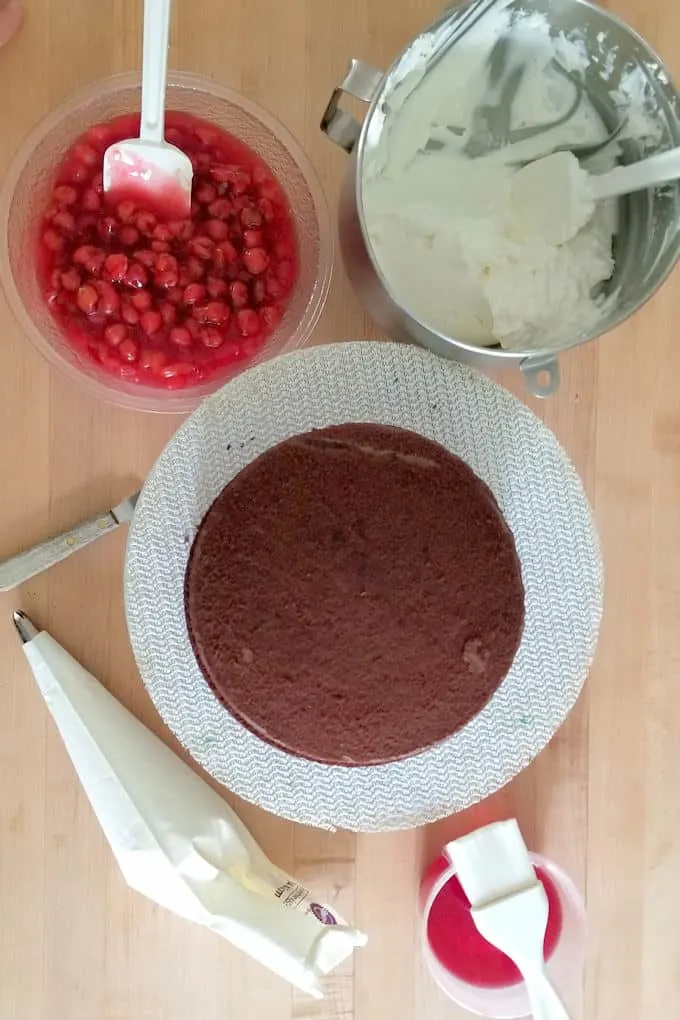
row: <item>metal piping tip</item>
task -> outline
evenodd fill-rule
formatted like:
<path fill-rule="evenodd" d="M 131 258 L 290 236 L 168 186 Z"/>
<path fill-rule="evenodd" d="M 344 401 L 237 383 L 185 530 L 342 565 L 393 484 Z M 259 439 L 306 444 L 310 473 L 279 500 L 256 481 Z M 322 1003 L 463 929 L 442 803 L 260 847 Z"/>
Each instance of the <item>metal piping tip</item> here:
<path fill-rule="evenodd" d="M 13 614 L 13 620 L 14 624 L 23 644 L 26 644 L 38 636 L 39 632 L 26 613 L 20 610 L 15 610 Z"/>

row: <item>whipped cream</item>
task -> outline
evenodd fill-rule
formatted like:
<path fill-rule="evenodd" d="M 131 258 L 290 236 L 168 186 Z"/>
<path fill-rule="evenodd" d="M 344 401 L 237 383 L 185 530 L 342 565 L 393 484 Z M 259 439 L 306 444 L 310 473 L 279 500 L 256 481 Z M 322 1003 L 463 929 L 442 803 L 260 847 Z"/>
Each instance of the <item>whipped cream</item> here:
<path fill-rule="evenodd" d="M 613 273 L 612 237 L 616 229 L 616 202 L 600 203 L 583 228 L 563 243 L 553 243 L 553 237 L 569 236 L 568 228 L 531 230 L 511 185 L 519 161 L 535 158 L 561 146 L 598 144 L 609 134 L 584 91 L 577 105 L 578 87 L 565 71 L 578 75 L 588 61 L 583 43 L 563 36 L 552 38 L 546 18 L 538 13 L 516 15 L 503 3 L 429 67 L 427 45 L 414 45 L 397 79 L 388 80 L 385 102 L 367 133 L 362 196 L 368 236 L 381 271 L 398 300 L 413 316 L 441 333 L 469 343 L 519 349 L 544 348 L 590 333 L 613 300 L 601 286 Z M 519 68 L 524 68 L 512 108 L 511 130 L 556 122 L 576 106 L 573 116 L 539 135 L 472 158 L 466 148 L 479 125 L 475 112 L 482 102 L 496 102 Z M 509 46 L 500 81 L 490 84 L 490 56 L 498 39 L 509 34 Z M 597 155 L 597 170 L 611 169 L 617 159 L 615 144 Z M 542 194 L 541 205 L 551 207 L 551 194 Z M 541 186 L 552 187 L 548 175 Z M 561 191 L 555 188 L 555 205 Z"/>

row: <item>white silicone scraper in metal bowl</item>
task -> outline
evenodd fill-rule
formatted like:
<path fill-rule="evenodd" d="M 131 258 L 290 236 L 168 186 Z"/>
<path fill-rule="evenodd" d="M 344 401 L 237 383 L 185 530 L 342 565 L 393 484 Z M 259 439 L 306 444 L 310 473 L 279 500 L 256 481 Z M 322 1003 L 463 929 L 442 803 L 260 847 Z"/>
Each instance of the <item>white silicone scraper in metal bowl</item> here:
<path fill-rule="evenodd" d="M 141 118 L 139 138 L 126 139 L 112 145 L 105 151 L 103 169 L 103 186 L 112 201 L 132 199 L 145 207 L 162 213 L 166 220 L 188 218 L 190 211 L 193 168 L 190 159 L 178 148 L 168 143 L 164 137 L 165 98 L 171 0 L 145 0 L 144 9 Z"/>
<path fill-rule="evenodd" d="M 517 172 L 512 181 L 512 195 L 516 216 L 525 233 L 542 238 L 550 244 L 562 244 L 574 237 L 591 217 L 597 202 L 663 184 L 680 178 L 680 148 L 674 148 L 628 165 L 619 166 L 600 174 L 591 174 L 581 166 L 576 156 L 571 151 L 558 151 L 529 163 Z"/>

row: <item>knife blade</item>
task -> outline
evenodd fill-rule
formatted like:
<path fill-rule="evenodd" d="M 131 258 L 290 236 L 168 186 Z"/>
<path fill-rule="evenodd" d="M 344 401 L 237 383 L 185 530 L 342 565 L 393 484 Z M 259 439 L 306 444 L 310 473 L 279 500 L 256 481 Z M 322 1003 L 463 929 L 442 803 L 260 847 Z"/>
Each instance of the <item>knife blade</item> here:
<path fill-rule="evenodd" d="M 0 592 L 9 591 L 64 559 L 103 535 L 132 520 L 140 492 L 136 492 L 113 508 L 103 514 L 90 518 L 61 534 L 5 560 L 0 563 Z"/>

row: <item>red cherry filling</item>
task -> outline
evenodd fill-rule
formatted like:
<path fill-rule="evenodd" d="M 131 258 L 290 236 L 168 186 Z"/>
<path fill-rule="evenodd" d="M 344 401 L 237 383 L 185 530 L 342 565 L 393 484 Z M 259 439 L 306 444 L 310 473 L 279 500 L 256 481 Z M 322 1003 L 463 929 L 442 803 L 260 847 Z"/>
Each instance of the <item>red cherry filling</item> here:
<path fill-rule="evenodd" d="M 91 128 L 70 148 L 56 174 L 56 182 L 42 222 L 38 262 L 40 279 L 51 311 L 61 327 L 67 342 L 96 361 L 106 371 L 131 381 L 175 389 L 230 373 L 236 364 L 253 358 L 280 322 L 297 278 L 297 241 L 292 216 L 284 194 L 268 166 L 240 141 L 218 128 L 189 115 L 171 112 L 166 115 L 166 136 L 191 158 L 194 169 L 191 215 L 188 220 L 167 220 L 127 197 L 109 206 L 102 190 L 103 153 L 110 143 L 137 134 L 140 118 L 129 114 Z"/>

